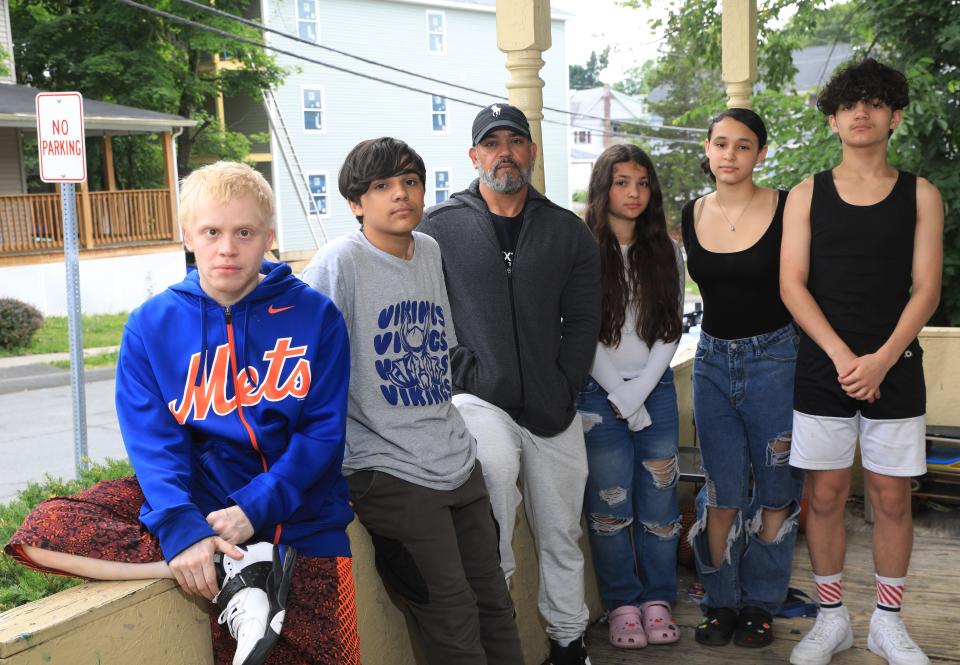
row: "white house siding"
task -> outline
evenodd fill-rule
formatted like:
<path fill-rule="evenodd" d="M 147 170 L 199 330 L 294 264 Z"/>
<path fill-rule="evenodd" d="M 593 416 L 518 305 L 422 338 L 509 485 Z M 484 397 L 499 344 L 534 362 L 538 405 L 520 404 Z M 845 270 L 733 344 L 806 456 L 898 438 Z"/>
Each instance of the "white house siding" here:
<path fill-rule="evenodd" d="M 80 260 L 81 307 L 84 314 L 118 313 L 131 310 L 170 285 L 182 280 L 186 272 L 184 252 L 177 250 L 130 256 Z M 63 316 L 67 313 L 65 264 L 61 262 L 18 266 L 0 267 L 0 297 L 11 297 L 34 305 L 46 316 Z"/>
<path fill-rule="evenodd" d="M 294 69 L 276 95 L 305 171 L 326 174 L 328 198 L 327 234 L 332 238 L 353 231 L 358 225 L 336 187 L 339 168 L 348 151 L 361 140 L 388 135 L 407 141 L 424 158 L 427 168 L 427 205 L 435 202 L 433 175 L 437 168 L 449 169 L 451 193 L 465 188 L 475 176 L 468 157 L 471 123 L 479 108 L 447 100 L 447 133 L 432 132 L 431 96 L 397 88 L 281 55 L 280 65 Z M 505 54 L 496 48 L 495 15 L 490 12 L 373 0 L 318 0 L 320 43 L 390 65 L 479 90 L 504 95 L 508 73 L 505 67 Z M 279 207 L 281 252 L 310 249 L 314 247 L 295 191 L 274 142 L 274 177 Z M 497 99 L 420 80 L 271 35 L 271 43 L 319 60 L 422 89 L 485 104 Z M 543 150 L 546 156 L 547 195 L 561 204 L 568 200 L 567 129 L 564 125 L 543 123 Z M 567 105 L 567 70 L 564 54 L 564 23 L 554 20 L 552 48 L 544 54 L 544 105 L 564 109 Z M 320 132 L 304 132 L 301 105 L 302 86 L 322 86 L 324 93 L 324 129 Z M 264 0 L 264 19 L 272 28 L 297 33 L 296 3 L 291 0 Z M 446 54 L 440 55 L 428 53 L 426 11 L 443 11 L 446 21 Z M 565 121 L 564 115 L 547 112 L 548 118 Z"/>
<path fill-rule="evenodd" d="M 0 194 L 24 194 L 24 185 L 21 164 L 21 150 L 19 141 L 18 130 L 14 128 L 0 128 Z"/>
<path fill-rule="evenodd" d="M 10 22 L 8 0 L 0 0 L 0 46 L 5 52 L 5 56 L 3 60 L 4 67 L 8 70 L 7 74 L 0 75 L 0 82 L 15 83 L 14 66 L 14 62 L 12 50 L 12 33 Z"/>

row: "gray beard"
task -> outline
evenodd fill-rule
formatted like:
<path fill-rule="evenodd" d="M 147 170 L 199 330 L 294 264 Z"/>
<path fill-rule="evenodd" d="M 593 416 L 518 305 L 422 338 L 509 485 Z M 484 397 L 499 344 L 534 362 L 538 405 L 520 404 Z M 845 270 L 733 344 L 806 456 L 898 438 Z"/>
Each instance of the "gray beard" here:
<path fill-rule="evenodd" d="M 516 174 L 509 172 L 498 178 L 494 175 L 500 163 L 494 164 L 492 169 L 488 171 L 479 166 L 477 168 L 480 181 L 494 192 L 504 194 L 511 194 L 519 192 L 529 183 L 532 172 L 532 165 L 524 169 L 515 164 L 520 172 Z"/>

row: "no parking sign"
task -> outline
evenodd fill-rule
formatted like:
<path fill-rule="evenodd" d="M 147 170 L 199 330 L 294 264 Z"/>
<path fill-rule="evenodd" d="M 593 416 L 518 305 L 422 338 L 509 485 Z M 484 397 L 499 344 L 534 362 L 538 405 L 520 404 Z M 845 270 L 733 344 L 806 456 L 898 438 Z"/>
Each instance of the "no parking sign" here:
<path fill-rule="evenodd" d="M 77 92 L 59 92 L 36 94 L 37 127 L 40 173 L 41 180 L 45 182 L 82 182 L 87 179 L 83 117 L 83 103 L 81 94 Z"/>

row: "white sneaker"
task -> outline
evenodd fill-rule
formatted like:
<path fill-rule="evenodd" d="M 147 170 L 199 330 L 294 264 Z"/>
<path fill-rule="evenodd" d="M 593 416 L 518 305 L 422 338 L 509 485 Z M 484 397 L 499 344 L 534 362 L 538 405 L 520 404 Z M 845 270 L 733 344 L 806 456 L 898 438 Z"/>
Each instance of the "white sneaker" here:
<path fill-rule="evenodd" d="M 266 633 L 268 619 L 270 612 L 270 605 L 266 592 L 258 588 L 250 588 L 240 589 L 231 597 L 226 607 L 218 617 L 219 624 L 226 624 L 231 636 L 237 640 L 237 646 L 232 665 L 244 665 L 248 657 Z"/>
<path fill-rule="evenodd" d="M 904 624 L 898 614 L 887 612 L 882 614 L 894 614 L 894 616 L 877 616 L 883 610 L 877 610 L 871 619 L 870 628 L 867 645 L 870 651 L 887 660 L 890 665 L 929 665 L 929 659 L 910 637 Z"/>
<path fill-rule="evenodd" d="M 214 602 L 224 608 L 218 619 L 219 623 L 227 625 L 230 633 L 238 642 L 232 665 L 262 665 L 267 659 L 280 634 L 285 616 L 285 607 L 297 554 L 293 547 L 274 545 L 266 541 L 238 547 L 245 553 L 241 560 L 235 560 L 219 553 L 215 555 L 215 565 L 221 589 Z"/>
<path fill-rule="evenodd" d="M 841 606 L 838 610 L 821 610 L 818 614 L 815 625 L 792 650 L 789 662 L 793 665 L 828 665 L 835 654 L 850 648 L 853 644 L 853 636 L 848 612 L 845 606 Z"/>

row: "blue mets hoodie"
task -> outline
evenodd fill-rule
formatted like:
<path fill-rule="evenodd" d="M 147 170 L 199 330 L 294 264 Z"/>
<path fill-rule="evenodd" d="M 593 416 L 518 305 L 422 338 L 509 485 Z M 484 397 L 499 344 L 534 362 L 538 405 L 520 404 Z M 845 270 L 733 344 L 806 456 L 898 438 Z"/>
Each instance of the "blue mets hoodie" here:
<path fill-rule="evenodd" d="M 215 534 L 204 518 L 209 512 L 238 504 L 255 528 L 254 539 L 288 543 L 307 556 L 349 556 L 349 544 L 344 530 L 353 517 L 341 468 L 344 449 L 349 371 L 349 344 L 343 317 L 329 299 L 292 276 L 289 265 L 264 262 L 261 272 L 266 274 L 252 292 L 231 307 L 222 307 L 202 291 L 196 271 L 133 311 L 125 327 L 117 372 L 116 404 L 124 442 L 145 498 L 140 517 L 147 529 L 158 538 L 167 562 L 195 542 Z"/>

